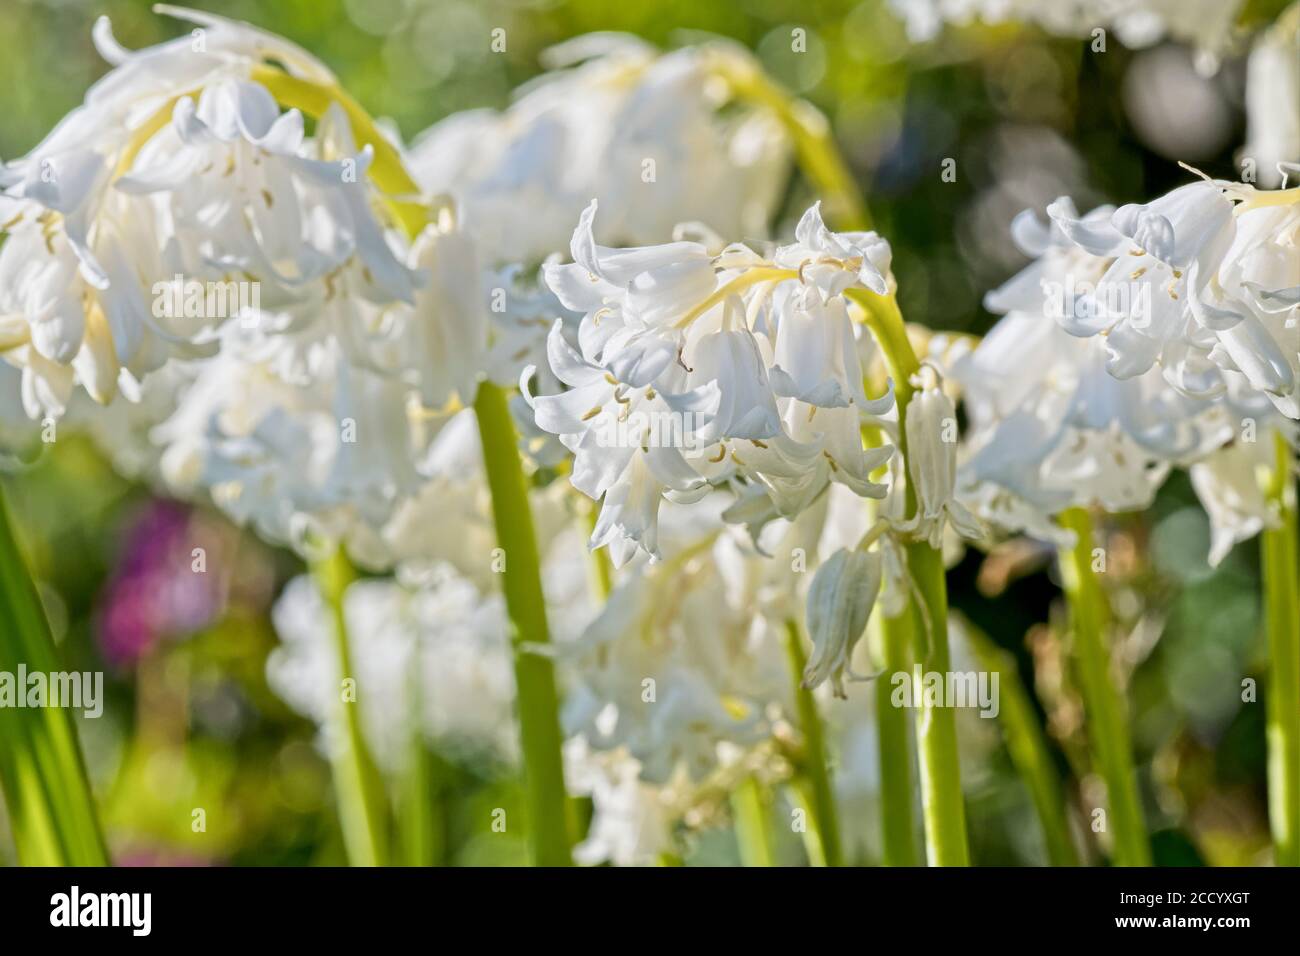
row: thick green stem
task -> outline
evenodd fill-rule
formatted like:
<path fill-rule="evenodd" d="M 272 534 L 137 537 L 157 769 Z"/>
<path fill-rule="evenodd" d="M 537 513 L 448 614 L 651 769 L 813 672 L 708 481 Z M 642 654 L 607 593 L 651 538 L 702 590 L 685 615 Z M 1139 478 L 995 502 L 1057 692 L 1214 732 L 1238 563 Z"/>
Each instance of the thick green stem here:
<path fill-rule="evenodd" d="M 349 861 L 353 866 L 382 866 L 388 863 L 388 815 L 383 782 L 366 743 L 361 725 L 359 700 L 365 689 L 359 686 L 356 678 L 344 608 L 344 594 L 356 575 L 342 550 L 336 548 L 329 557 L 312 563 L 312 572 L 330 614 L 339 673 L 337 716 L 339 735 L 333 743 L 331 766 L 342 832 Z"/>
<path fill-rule="evenodd" d="M 504 587 L 512 631 L 517 695 L 534 861 L 536 865 L 569 865 L 571 861 L 554 671 L 551 661 L 529 649 L 549 642 L 537 547 L 516 435 L 503 390 L 487 381 L 480 386 L 474 406 L 478 420 L 499 546 L 505 560 Z M 367 174 L 385 195 L 396 219 L 412 239 L 430 219 L 430 210 L 420 199 L 419 186 L 404 167 L 400 152 L 383 136 L 367 112 L 342 89 L 292 77 L 269 63 L 253 69 L 253 78 L 264 85 L 279 102 L 319 119 L 334 104 L 347 116 L 357 143 L 372 147 L 375 156 Z"/>
<path fill-rule="evenodd" d="M 1118 866 L 1151 866 L 1151 853 L 1143 819 L 1124 700 L 1113 679 L 1107 639 L 1110 625 L 1110 613 L 1107 599 L 1093 568 L 1093 537 L 1091 520 L 1086 510 L 1074 507 L 1061 514 L 1060 524 L 1076 535 L 1074 547 L 1060 551 L 1060 563 L 1064 588 L 1069 608 L 1077 675 L 1084 701 L 1088 740 L 1108 797 L 1113 861 Z"/>
<path fill-rule="evenodd" d="M 19 860 L 26 865 L 104 866 L 108 860 L 70 710 L 46 703 L 31 707 L 0 706 L 0 776 Z M 50 675 L 64 670 L 36 589 L 15 536 L 3 490 L 0 485 L 0 671 L 16 675 L 22 667 L 26 672 Z M 27 687 L 19 685 L 16 693 L 27 694 Z"/>
<path fill-rule="evenodd" d="M 749 776 L 732 792 L 731 799 L 734 827 L 743 865 L 749 867 L 773 867 L 775 859 L 766 794 L 763 788 L 755 777 Z"/>
<path fill-rule="evenodd" d="M 802 685 L 802 675 L 807 662 L 798 623 L 791 619 L 787 624 L 787 650 L 802 735 L 804 739 L 804 759 L 802 771 L 806 779 L 813 820 L 813 831 L 816 835 L 819 863 L 832 867 L 842 866 L 844 861 L 837 808 L 829 763 L 824 725 L 813 693 Z"/>
<path fill-rule="evenodd" d="M 1296 592 L 1300 585 L 1297 554 L 1297 513 L 1291 450 L 1280 433 L 1276 436 L 1276 462 L 1265 491 L 1277 507 L 1278 526 L 1264 529 L 1261 540 L 1265 612 L 1271 672 L 1266 690 L 1269 816 L 1273 835 L 1275 863 L 1280 866 L 1300 866 L 1300 601 Z"/>
<path fill-rule="evenodd" d="M 1049 863 L 1054 866 L 1078 866 L 1080 862 L 1071 834 L 1059 775 L 1053 763 L 1049 746 L 1013 656 L 998 646 L 982 631 L 966 620 L 964 627 L 970 644 L 983 669 L 998 676 L 999 721 L 1012 762 L 1029 791 L 1042 827 Z"/>
<path fill-rule="evenodd" d="M 917 744 L 928 862 L 933 866 L 962 866 L 970 864 L 961 784 L 954 710 L 929 703 L 924 694 L 917 712 Z M 924 541 L 913 541 L 906 546 L 907 565 L 920 600 L 910 602 L 917 616 L 915 656 L 926 672 L 947 673 L 950 668 L 947 623 L 947 594 L 942 554 Z M 863 309 L 863 319 L 881 349 L 894 384 L 900 422 L 906 422 L 906 410 L 912 396 L 911 378 L 921 367 L 912 348 L 894 295 L 880 296 L 863 289 L 850 289 L 845 294 Z M 899 428 L 898 453 L 905 462 L 908 450 L 906 428 Z M 916 510 L 915 489 L 907 485 L 905 506 L 910 517 Z"/>
<path fill-rule="evenodd" d="M 529 813 L 529 828 L 535 865 L 558 866 L 571 864 L 556 685 L 552 661 L 541 653 L 549 638 L 538 551 L 517 439 L 504 391 L 490 382 L 481 383 L 474 406 L 477 414 L 500 554 L 514 656 L 517 698 Z"/>
<path fill-rule="evenodd" d="M 879 637 L 881 666 L 884 672 L 874 685 L 881 782 L 880 801 L 883 865 L 897 867 L 916 866 L 920 864 L 916 837 L 913 784 L 913 760 L 909 714 L 906 709 L 894 706 L 892 698 L 893 675 L 901 673 L 910 681 L 913 612 L 910 606 L 896 617 L 888 617 L 881 613 L 876 620 Z"/>
<path fill-rule="evenodd" d="M 927 859 L 930 866 L 967 866 L 970 862 L 959 765 L 955 713 L 944 701 L 931 702 L 930 695 L 921 694 L 921 705 L 917 710 L 917 734 L 923 814 L 927 844 Z M 908 567 L 922 598 L 916 609 L 922 616 L 922 625 L 917 632 L 916 651 L 924 672 L 947 675 L 951 669 L 948 635 L 946 586 L 941 552 L 922 540 L 907 545 Z"/>
<path fill-rule="evenodd" d="M 921 368 L 906 332 L 906 327 L 894 295 L 880 296 L 864 289 L 848 289 L 845 295 L 863 309 L 862 319 L 881 348 L 894 387 L 901 420 L 913 393 L 911 379 Z M 900 431 L 900 453 L 906 455 L 906 435 Z M 914 505 L 909 491 L 909 513 Z"/>

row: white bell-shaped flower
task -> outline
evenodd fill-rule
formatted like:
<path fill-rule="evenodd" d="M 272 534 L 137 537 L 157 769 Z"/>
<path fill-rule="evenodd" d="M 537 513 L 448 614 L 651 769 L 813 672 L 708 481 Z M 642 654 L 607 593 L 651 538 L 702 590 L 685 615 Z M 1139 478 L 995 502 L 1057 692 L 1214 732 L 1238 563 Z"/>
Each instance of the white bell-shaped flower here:
<path fill-rule="evenodd" d="M 888 242 L 873 232 L 832 232 L 822 221 L 819 201 L 805 212 L 796 227 L 795 242 L 777 250 L 774 260 L 778 265 L 799 270 L 802 280 L 818 290 L 825 297 L 837 296 L 850 287 L 862 287 L 883 295 L 889 291 L 889 276 L 892 254 Z"/>
<path fill-rule="evenodd" d="M 1189 467 L 1189 476 L 1194 490 L 1210 520 L 1211 540 L 1208 560 L 1211 567 L 1217 567 L 1237 543 L 1247 540 L 1269 527 L 1276 527 L 1280 519 L 1275 502 L 1270 502 L 1261 488 L 1260 473 L 1275 466 L 1271 436 L 1259 435 L 1255 441 L 1238 441 L 1214 452 Z"/>

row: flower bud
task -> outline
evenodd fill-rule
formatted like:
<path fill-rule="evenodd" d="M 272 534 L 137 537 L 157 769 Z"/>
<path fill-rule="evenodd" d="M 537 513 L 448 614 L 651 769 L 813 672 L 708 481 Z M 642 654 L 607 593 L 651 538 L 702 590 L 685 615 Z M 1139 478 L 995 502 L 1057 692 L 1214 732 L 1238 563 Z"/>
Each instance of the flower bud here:
<path fill-rule="evenodd" d="M 880 552 L 839 549 L 816 571 L 807 596 L 807 625 L 814 647 L 803 675 L 803 687 L 814 688 L 830 678 L 835 697 L 846 698 L 843 681 L 845 673 L 852 679 L 863 679 L 852 673 L 850 663 L 853 650 L 863 634 L 881 586 L 882 568 Z"/>

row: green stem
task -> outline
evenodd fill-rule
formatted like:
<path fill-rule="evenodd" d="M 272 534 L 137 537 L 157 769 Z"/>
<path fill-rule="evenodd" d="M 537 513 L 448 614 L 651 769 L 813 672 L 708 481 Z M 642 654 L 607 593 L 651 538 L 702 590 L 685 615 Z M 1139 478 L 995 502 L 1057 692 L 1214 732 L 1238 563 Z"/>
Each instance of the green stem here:
<path fill-rule="evenodd" d="M 442 837 L 438 815 L 440 796 L 433 760 L 421 740 L 412 746 L 399 788 L 397 824 L 400 858 L 403 865 L 425 867 L 437 865 L 442 849 Z"/>
<path fill-rule="evenodd" d="M 388 840 L 386 799 L 382 779 L 366 743 L 361 725 L 359 698 L 364 691 L 357 683 L 344 608 L 344 594 L 356 575 L 341 548 L 336 548 L 329 557 L 312 563 L 311 569 L 330 614 L 340 681 L 337 716 L 342 738 L 334 742 L 331 767 L 345 847 L 352 866 L 382 866 L 388 863 Z"/>
<path fill-rule="evenodd" d="M 50 706 L 21 707 L 0 706 L 0 787 L 4 792 L 19 860 L 26 865 L 105 866 L 108 860 L 72 716 L 66 708 Z M 16 675 L 20 665 L 31 673 L 52 674 L 64 670 L 37 592 L 18 543 L 2 489 L 0 485 L 0 671 Z M 16 693 L 26 694 L 26 687 L 18 687 Z"/>
<path fill-rule="evenodd" d="M 1270 678 L 1266 693 L 1267 721 L 1269 815 L 1274 842 L 1275 864 L 1281 866 L 1300 866 L 1300 604 L 1296 593 L 1300 583 L 1297 554 L 1297 513 L 1291 450 L 1280 432 L 1276 437 L 1276 463 L 1265 490 L 1278 511 L 1279 524 L 1262 532 L 1262 569 L 1266 623 L 1270 661 Z"/>
<path fill-rule="evenodd" d="M 407 718 L 410 730 L 406 759 L 398 783 L 396 827 L 401 862 L 410 866 L 434 866 L 439 862 L 444 846 L 441 768 L 439 762 L 426 745 L 422 731 L 422 680 L 420 655 L 417 648 L 411 659 L 408 681 L 411 705 Z"/>
<path fill-rule="evenodd" d="M 517 697 L 529 812 L 529 828 L 535 865 L 558 866 L 571 864 L 556 685 L 552 660 L 537 651 L 550 642 L 537 545 L 515 430 L 503 389 L 489 382 L 482 382 L 473 408 L 477 414 L 499 548 L 505 561 L 504 588 L 512 632 Z"/>
<path fill-rule="evenodd" d="M 826 205 L 826 218 L 842 230 L 863 230 L 870 227 L 870 217 L 857 184 L 835 145 L 831 125 L 824 115 L 808 102 L 795 97 L 775 83 L 751 62 L 719 52 L 717 59 L 717 71 L 725 78 L 738 98 L 761 106 L 771 111 L 788 132 L 794 145 L 799 167 Z"/>
<path fill-rule="evenodd" d="M 901 672 L 911 681 L 911 648 L 913 640 L 913 612 L 910 605 L 899 616 L 890 618 L 882 613 L 877 617 L 881 663 L 884 673 L 874 684 L 875 704 L 881 775 L 880 805 L 883 862 L 885 866 L 906 867 L 919 865 L 914 815 L 913 762 L 909 715 L 905 709 L 892 705 L 892 676 Z"/>
<path fill-rule="evenodd" d="M 562 764 L 557 697 L 552 661 L 528 649 L 549 643 L 537 545 L 517 442 L 504 391 L 488 381 L 480 386 L 475 404 L 498 541 L 507 563 L 504 580 L 508 615 L 511 621 L 517 696 L 529 811 L 529 826 L 535 865 L 570 865 L 571 859 Z M 254 67 L 252 78 L 264 85 L 280 103 L 319 119 L 331 105 L 338 105 L 348 117 L 356 143 L 373 147 L 374 159 L 367 174 L 386 196 L 395 217 L 409 237 L 413 239 L 430 219 L 430 210 L 420 199 L 419 187 L 403 165 L 400 151 L 390 144 L 364 109 L 342 89 L 292 77 L 271 64 Z"/>
<path fill-rule="evenodd" d="M 1073 548 L 1061 550 L 1060 561 L 1063 583 L 1069 608 L 1077 673 L 1084 701 L 1088 739 L 1107 792 L 1113 848 L 1113 863 L 1120 866 L 1151 866 L 1151 851 L 1144 825 L 1124 701 L 1113 680 L 1107 639 L 1110 623 L 1109 603 L 1092 567 L 1094 545 L 1091 519 L 1084 508 L 1073 508 L 1061 513 L 1060 524 L 1077 536 Z"/>
<path fill-rule="evenodd" d="M 747 867 L 771 867 L 775 865 L 775 857 L 769 821 L 766 795 L 763 788 L 753 775 L 745 778 L 731 794 L 731 802 L 735 832 L 743 865 Z"/>
<path fill-rule="evenodd" d="M 604 602 L 610 595 L 613 584 L 613 569 L 607 550 L 603 548 L 588 548 L 588 585 L 592 598 L 597 602 Z M 588 538 L 594 529 L 599 517 L 600 503 L 592 501 L 587 506 L 585 529 Z"/>
<path fill-rule="evenodd" d="M 1013 656 L 997 645 L 982 631 L 968 621 L 963 621 L 967 638 L 982 669 L 998 676 L 999 720 L 1011 760 L 1029 792 L 1042 826 L 1049 863 L 1054 866 L 1079 866 L 1080 860 L 1071 835 L 1060 779 L 1052 760 L 1050 748 Z"/>
<path fill-rule="evenodd" d="M 954 710 L 928 702 L 923 694 L 916 721 L 919 768 L 928 862 L 933 866 L 969 866 L 969 853 L 958 756 Z M 950 670 L 945 572 L 941 553 L 924 541 L 913 541 L 906 545 L 907 566 L 921 602 L 911 601 L 916 614 L 916 658 L 927 672 L 945 674 Z M 845 294 L 863 309 L 863 319 L 881 349 L 894 384 L 899 421 L 906 422 L 906 410 L 913 393 L 910 379 L 921 367 L 909 341 L 903 319 L 894 296 L 878 296 L 864 289 L 850 289 Z M 898 453 L 905 462 L 908 454 L 906 428 L 899 428 Z M 909 517 L 916 512 L 915 488 L 906 487 L 906 509 Z"/>
<path fill-rule="evenodd" d="M 970 861 L 961 783 L 954 709 L 938 701 L 931 703 L 929 695 L 921 695 L 921 705 L 917 710 L 917 735 L 923 815 L 927 844 L 927 859 L 930 866 L 968 866 Z M 929 650 L 917 655 L 924 672 L 946 675 L 951 669 L 948 635 L 946 587 L 942 554 L 924 541 L 910 542 L 906 549 L 909 569 L 922 598 L 916 609 L 923 613 L 924 626 L 917 630 L 918 651 Z"/>
<path fill-rule="evenodd" d="M 863 309 L 862 319 L 880 346 L 893 384 L 901 419 L 913 393 L 911 379 L 921 368 L 913 349 L 895 296 L 880 296 L 864 289 L 850 289 L 844 294 Z M 900 452 L 906 456 L 906 434 L 900 429 Z M 914 505 L 909 488 L 909 513 Z"/>
<path fill-rule="evenodd" d="M 812 832 L 816 834 L 817 856 L 822 866 L 837 867 L 844 864 L 838 816 L 829 762 L 824 725 L 812 691 L 802 686 L 802 675 L 807 662 L 798 623 L 791 619 L 787 624 L 787 650 L 802 735 L 804 739 L 804 761 L 802 770 L 807 779 L 813 822 Z"/>

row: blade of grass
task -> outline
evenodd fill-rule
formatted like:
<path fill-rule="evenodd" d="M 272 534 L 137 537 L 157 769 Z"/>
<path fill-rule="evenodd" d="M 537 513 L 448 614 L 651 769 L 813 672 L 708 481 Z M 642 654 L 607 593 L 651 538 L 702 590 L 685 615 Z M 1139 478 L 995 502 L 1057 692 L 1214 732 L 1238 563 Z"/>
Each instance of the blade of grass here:
<path fill-rule="evenodd" d="M 107 856 L 71 713 L 62 707 L 0 707 L 0 775 L 20 861 L 27 865 L 106 866 Z M 0 671 L 16 674 L 21 664 L 29 672 L 51 674 L 64 670 L 39 597 L 18 543 L 3 489 L 0 484 Z"/>

